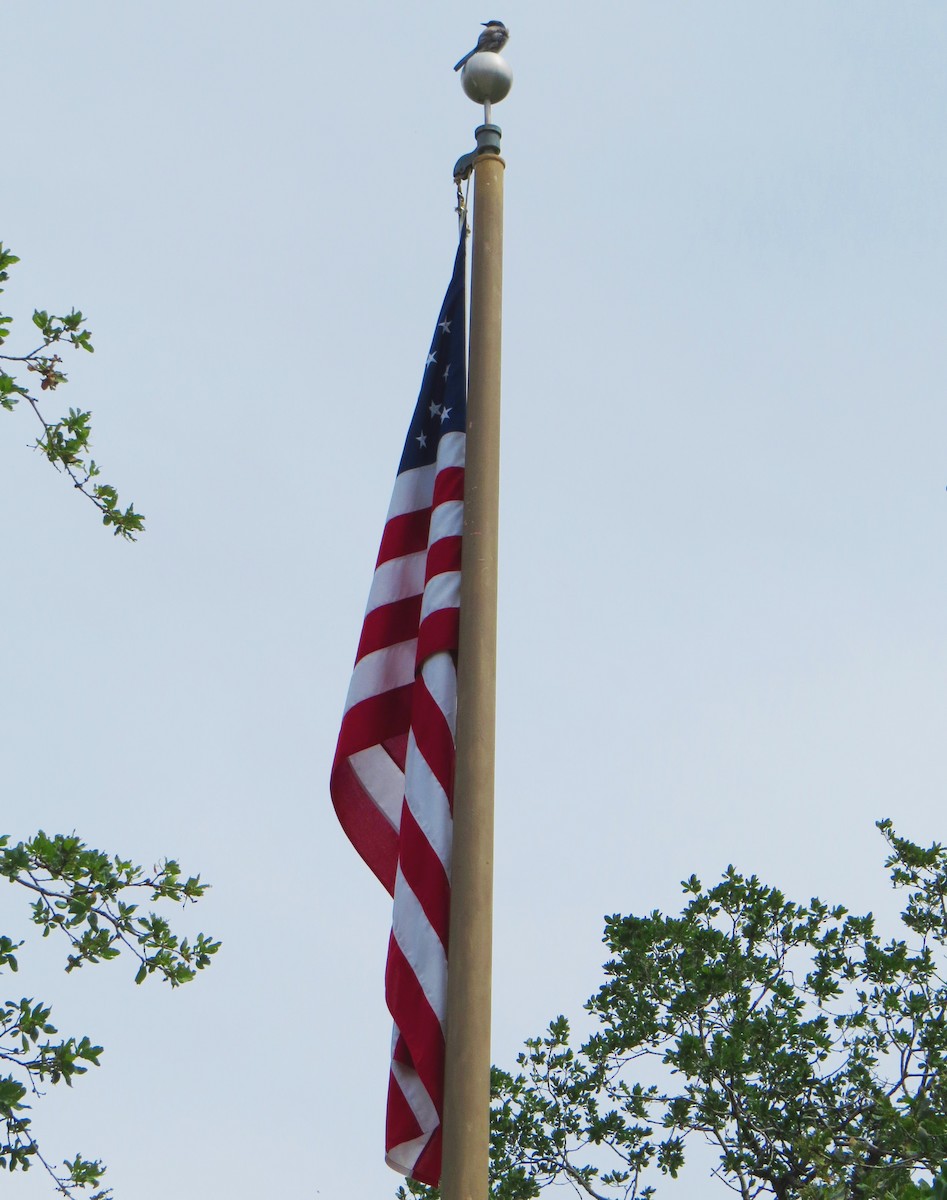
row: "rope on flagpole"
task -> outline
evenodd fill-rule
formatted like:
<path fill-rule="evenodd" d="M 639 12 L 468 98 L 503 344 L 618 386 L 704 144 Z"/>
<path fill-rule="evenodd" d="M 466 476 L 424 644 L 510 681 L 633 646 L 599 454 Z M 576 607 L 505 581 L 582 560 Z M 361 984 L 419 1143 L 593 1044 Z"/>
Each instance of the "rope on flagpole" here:
<path fill-rule="evenodd" d="M 456 194 L 457 202 L 455 208 L 458 218 L 460 229 L 462 232 L 467 226 L 469 183 L 469 174 L 467 178 L 467 189 L 465 191 L 462 185 L 465 180 L 455 175 Z"/>

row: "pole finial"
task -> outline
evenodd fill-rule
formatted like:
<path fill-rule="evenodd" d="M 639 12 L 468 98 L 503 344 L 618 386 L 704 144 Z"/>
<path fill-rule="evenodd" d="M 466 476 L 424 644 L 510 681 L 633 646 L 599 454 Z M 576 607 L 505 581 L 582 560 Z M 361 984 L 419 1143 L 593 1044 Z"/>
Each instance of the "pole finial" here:
<path fill-rule="evenodd" d="M 461 82 L 466 95 L 473 101 L 484 105 L 486 125 L 492 122 L 492 105 L 501 101 L 509 94 L 513 80 L 512 70 L 504 58 L 498 52 L 479 52 L 472 55 L 464 65 L 461 75 Z"/>

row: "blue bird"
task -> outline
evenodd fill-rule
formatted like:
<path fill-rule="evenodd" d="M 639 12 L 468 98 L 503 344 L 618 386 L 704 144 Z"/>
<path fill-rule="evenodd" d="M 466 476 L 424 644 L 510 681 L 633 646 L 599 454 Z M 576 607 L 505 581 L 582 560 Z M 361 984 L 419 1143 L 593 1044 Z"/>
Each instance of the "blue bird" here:
<path fill-rule="evenodd" d="M 484 23 L 485 28 L 483 33 L 479 36 L 476 47 L 466 54 L 454 67 L 455 72 L 460 70 L 474 54 L 482 52 L 491 52 L 498 53 L 505 45 L 509 37 L 509 32 L 506 26 L 500 20 L 491 20 Z"/>

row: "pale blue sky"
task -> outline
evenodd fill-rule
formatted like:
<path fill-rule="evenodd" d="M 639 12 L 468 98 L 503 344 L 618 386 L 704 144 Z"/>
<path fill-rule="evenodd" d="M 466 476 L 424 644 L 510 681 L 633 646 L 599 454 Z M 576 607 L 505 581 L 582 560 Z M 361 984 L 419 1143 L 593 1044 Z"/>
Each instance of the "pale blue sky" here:
<path fill-rule="evenodd" d="M 114 965 L 62 979 L 40 954 L 25 956 L 16 985 L 55 1000 L 62 1028 L 90 1033 L 107 1046 L 101 1071 L 38 1109 L 47 1150 L 103 1156 L 118 1199 L 391 1196 L 397 1181 L 381 1160 L 389 1028 L 382 995 L 388 901 L 334 824 L 327 776 L 387 499 L 454 250 L 452 163 L 471 146 L 478 115 L 450 69 L 488 17 L 507 21 L 515 89 L 497 110 L 507 161 L 494 1056 L 502 1064 L 556 1012 L 575 1013 L 597 982 L 602 914 L 678 905 L 678 880 L 694 871 L 710 880 L 731 861 L 795 893 L 888 911 L 878 816 L 918 839 L 943 837 L 947 432 L 945 320 L 947 265 L 947 11 L 940 2 L 652 3 L 575 7 L 516 0 L 504 11 L 455 6 L 171 0 L 161 6 L 3 2 L 6 169 L 0 237 L 20 255 L 3 311 L 83 308 L 98 351 L 74 360 L 63 402 L 93 408 L 96 459 L 149 524 L 137 546 L 115 543 L 90 508 L 24 446 L 34 435 L 27 413 L 0 416 L 6 489 L 3 731 L 8 830 L 77 830 L 94 844 L 145 859 L 172 853 L 215 885 L 190 920 L 226 942 L 208 977 L 175 995 L 131 987 L 131 969 Z M 27 1200 L 52 1194 L 37 1172 L 3 1186 Z M 686 1177 L 677 1191 L 703 1200 L 722 1187 Z"/>

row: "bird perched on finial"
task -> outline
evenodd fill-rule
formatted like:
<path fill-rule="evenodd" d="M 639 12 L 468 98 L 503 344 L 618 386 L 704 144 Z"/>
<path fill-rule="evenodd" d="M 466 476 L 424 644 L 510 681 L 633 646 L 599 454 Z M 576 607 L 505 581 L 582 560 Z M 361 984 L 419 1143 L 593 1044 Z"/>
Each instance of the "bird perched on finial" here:
<path fill-rule="evenodd" d="M 482 52 L 489 52 L 498 53 L 505 45 L 509 38 L 509 31 L 502 21 L 496 20 L 491 20 L 484 23 L 484 31 L 479 37 L 476 47 L 469 52 L 455 65 L 454 70 L 459 71 L 473 55 Z"/>

